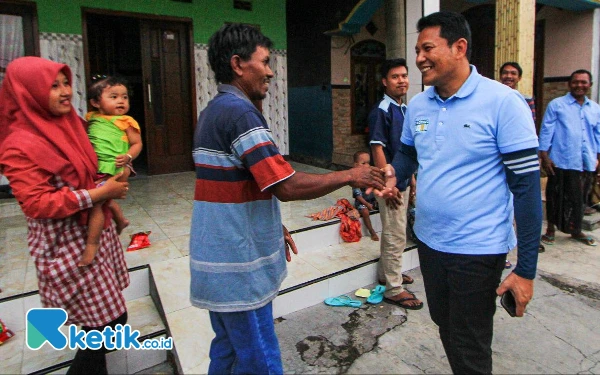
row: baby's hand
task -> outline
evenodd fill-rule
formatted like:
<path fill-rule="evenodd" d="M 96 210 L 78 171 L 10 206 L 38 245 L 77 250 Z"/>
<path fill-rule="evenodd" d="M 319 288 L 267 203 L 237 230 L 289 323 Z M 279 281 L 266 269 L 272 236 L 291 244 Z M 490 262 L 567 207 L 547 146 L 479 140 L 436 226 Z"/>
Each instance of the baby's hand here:
<path fill-rule="evenodd" d="M 126 154 L 121 154 L 123 155 L 118 155 L 116 158 L 116 166 L 117 168 L 121 168 L 125 166 L 126 164 L 130 162 L 130 157 Z"/>

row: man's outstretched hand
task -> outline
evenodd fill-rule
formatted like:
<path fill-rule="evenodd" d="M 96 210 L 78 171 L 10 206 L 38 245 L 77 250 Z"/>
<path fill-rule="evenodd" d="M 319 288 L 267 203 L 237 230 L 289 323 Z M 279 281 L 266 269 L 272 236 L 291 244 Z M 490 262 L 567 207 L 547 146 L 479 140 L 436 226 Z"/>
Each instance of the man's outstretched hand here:
<path fill-rule="evenodd" d="M 397 180 L 395 175 L 395 171 L 392 165 L 388 164 L 379 171 L 384 174 L 385 178 L 385 183 L 382 188 L 374 187 L 366 190 L 366 193 L 374 192 L 376 196 L 386 199 L 395 198 L 398 194 L 398 189 L 396 188 L 396 184 Z"/>
<path fill-rule="evenodd" d="M 355 187 L 364 188 L 369 188 L 374 189 L 381 190 L 385 188 L 385 179 L 383 171 L 375 167 L 371 166 L 368 167 L 362 166 L 351 168 L 348 172 L 350 173 L 351 185 Z"/>

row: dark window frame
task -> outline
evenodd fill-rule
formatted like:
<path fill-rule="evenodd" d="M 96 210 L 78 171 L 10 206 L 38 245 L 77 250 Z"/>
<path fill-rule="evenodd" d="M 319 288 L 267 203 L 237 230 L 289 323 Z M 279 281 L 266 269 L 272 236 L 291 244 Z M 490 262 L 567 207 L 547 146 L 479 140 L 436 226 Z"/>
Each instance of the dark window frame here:
<path fill-rule="evenodd" d="M 0 0 L 0 14 L 4 14 L 18 16 L 22 17 L 23 21 L 23 29 L 24 51 L 24 56 L 40 56 L 39 37 L 37 11 L 37 7 L 36 3 L 26 1 L 8 0 Z"/>

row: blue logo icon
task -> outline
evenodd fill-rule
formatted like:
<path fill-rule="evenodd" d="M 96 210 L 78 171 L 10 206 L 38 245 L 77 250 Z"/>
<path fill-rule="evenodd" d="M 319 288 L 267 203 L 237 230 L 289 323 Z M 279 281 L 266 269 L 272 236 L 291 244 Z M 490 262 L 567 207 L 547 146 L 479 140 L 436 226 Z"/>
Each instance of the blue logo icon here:
<path fill-rule="evenodd" d="M 38 350 L 47 342 L 56 350 L 64 349 L 68 345 L 67 337 L 59 330 L 67 320 L 68 315 L 65 310 L 57 308 L 35 308 L 28 311 L 26 317 L 27 324 L 26 329 L 26 344 L 29 349 L 34 350 Z"/>
<path fill-rule="evenodd" d="M 109 350 L 117 349 L 168 350 L 173 348 L 172 338 L 161 337 L 156 339 L 146 339 L 140 342 L 140 332 L 131 328 L 129 324 L 118 324 L 113 328 L 106 325 L 102 331 L 96 330 L 82 331 L 74 324 L 69 324 L 66 335 L 60 330 L 67 320 L 68 315 L 65 310 L 57 308 L 35 308 L 29 310 L 26 315 L 27 324 L 26 329 L 26 346 L 32 350 L 39 350 L 47 341 L 54 350 L 61 350 L 67 347 L 71 349 L 89 349 L 96 350 L 103 347 Z"/>

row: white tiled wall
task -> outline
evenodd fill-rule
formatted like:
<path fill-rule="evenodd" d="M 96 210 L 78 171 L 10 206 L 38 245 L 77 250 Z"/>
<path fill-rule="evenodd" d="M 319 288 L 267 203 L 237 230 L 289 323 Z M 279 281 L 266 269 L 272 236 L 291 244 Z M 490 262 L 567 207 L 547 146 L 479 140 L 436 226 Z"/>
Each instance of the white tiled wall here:
<path fill-rule="evenodd" d="M 149 295 L 149 272 L 148 268 L 144 268 L 129 273 L 130 279 L 130 284 L 123 292 L 124 296 L 127 301 L 133 300 Z"/>

